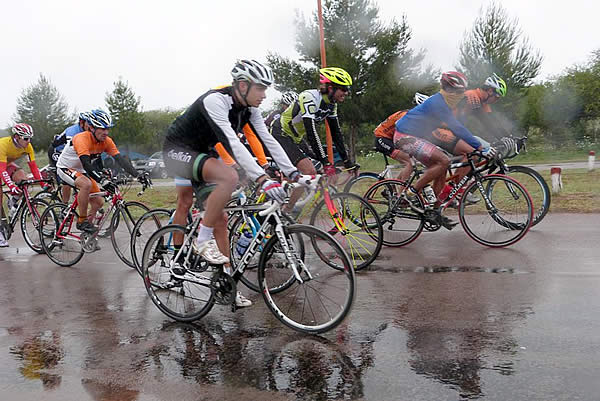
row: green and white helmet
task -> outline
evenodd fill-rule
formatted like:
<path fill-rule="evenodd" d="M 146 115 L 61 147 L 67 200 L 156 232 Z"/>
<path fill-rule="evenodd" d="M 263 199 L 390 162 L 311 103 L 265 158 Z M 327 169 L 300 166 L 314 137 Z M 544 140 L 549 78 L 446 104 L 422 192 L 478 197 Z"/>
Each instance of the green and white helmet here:
<path fill-rule="evenodd" d="M 503 97 L 506 95 L 507 90 L 507 86 L 505 81 L 496 74 L 494 72 L 494 74 L 486 79 L 484 85 L 486 86 L 494 89 L 498 96 Z"/>

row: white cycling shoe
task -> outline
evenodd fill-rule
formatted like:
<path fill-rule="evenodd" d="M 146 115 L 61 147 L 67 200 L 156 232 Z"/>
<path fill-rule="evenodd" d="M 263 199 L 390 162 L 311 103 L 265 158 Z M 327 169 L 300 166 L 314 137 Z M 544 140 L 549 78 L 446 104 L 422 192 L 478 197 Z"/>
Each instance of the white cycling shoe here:
<path fill-rule="evenodd" d="M 238 291 L 235 299 L 236 307 L 240 308 L 247 307 L 251 306 L 253 304 L 251 300 L 248 299 L 241 294 L 242 293 Z"/>
<path fill-rule="evenodd" d="M 195 241 L 192 246 L 193 247 L 193 251 L 203 257 L 208 263 L 219 265 L 229 263 L 229 258 L 222 254 L 219 250 L 215 240 L 212 239 L 199 244 Z"/>

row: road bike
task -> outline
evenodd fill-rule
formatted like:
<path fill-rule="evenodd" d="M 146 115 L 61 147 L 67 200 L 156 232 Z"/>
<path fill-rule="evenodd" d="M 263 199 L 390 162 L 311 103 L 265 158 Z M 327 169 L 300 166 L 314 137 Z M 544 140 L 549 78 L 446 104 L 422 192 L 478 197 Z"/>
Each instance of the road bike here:
<path fill-rule="evenodd" d="M 160 311 L 178 321 L 194 321 L 206 315 L 215 304 L 227 305 L 236 311 L 235 300 L 237 284 L 254 256 L 259 252 L 258 277 L 260 291 L 269 309 L 280 322 L 297 331 L 308 333 L 321 333 L 333 329 L 343 321 L 350 311 L 355 293 L 355 281 L 354 270 L 346 252 L 332 236 L 314 227 L 298 224 L 292 224 L 282 215 L 280 203 L 268 203 L 239 205 L 229 212 L 258 213 L 263 222 L 239 261 L 232 262 L 231 271 L 223 267 L 209 264 L 196 253 L 193 248 L 201 218 L 201 213 L 188 226 L 170 225 L 162 227 L 151 236 L 144 249 L 142 260 L 144 283 L 150 297 Z M 312 246 L 315 240 L 321 242 L 320 248 L 328 247 L 329 254 L 342 269 L 337 269 L 322 261 Z M 173 234 L 180 234 L 184 237 L 182 246 L 176 251 L 173 242 Z"/>

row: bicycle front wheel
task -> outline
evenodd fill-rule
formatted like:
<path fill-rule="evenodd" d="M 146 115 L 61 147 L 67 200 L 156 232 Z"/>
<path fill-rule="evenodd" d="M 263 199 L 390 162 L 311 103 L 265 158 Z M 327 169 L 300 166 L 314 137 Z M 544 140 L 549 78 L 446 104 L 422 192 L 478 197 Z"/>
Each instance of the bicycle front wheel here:
<path fill-rule="evenodd" d="M 551 192 L 547 183 L 541 175 L 533 169 L 525 166 L 509 166 L 507 174 L 516 180 L 525 187 L 532 200 L 534 209 L 534 217 L 532 227 L 541 222 L 549 210 L 551 202 Z"/>
<path fill-rule="evenodd" d="M 358 195 L 349 193 L 330 194 L 331 203 L 328 207 L 326 200 L 321 201 L 315 208 L 310 219 L 310 225 L 320 229 L 333 236 L 342 246 L 350 257 L 354 269 L 360 270 L 370 265 L 378 256 L 383 243 L 383 231 L 380 219 L 376 211 L 368 202 Z M 336 263 L 335 258 L 331 258 L 328 254 L 320 251 L 319 242 L 315 236 L 313 246 L 326 263 L 335 268 L 344 268 Z"/>
<path fill-rule="evenodd" d="M 466 188 L 464 194 L 461 198 L 459 209 L 459 218 L 465 232 L 478 243 L 491 247 L 503 247 L 511 245 L 520 240 L 528 231 L 533 220 L 533 207 L 531 199 L 524 187 L 511 177 L 500 175 L 489 175 L 484 177 L 479 181 L 475 181 Z M 469 193 L 471 199 L 479 198 L 479 202 L 465 202 Z"/>
<path fill-rule="evenodd" d="M 355 291 L 355 273 L 347 254 L 332 236 L 311 226 L 303 225 L 293 225 L 285 227 L 286 247 L 281 244 L 278 236 L 273 236 L 264 247 L 259 264 L 259 275 L 260 289 L 267 306 L 277 319 L 287 326 L 300 332 L 313 334 L 326 332 L 334 328 L 342 322 L 351 310 Z M 269 289 L 273 280 L 279 280 L 274 274 L 279 269 L 273 269 L 268 265 L 273 262 L 272 254 L 287 247 L 291 252 L 285 253 L 287 268 L 294 272 L 292 265 L 295 265 L 298 276 L 289 288 L 277 294 L 273 294 Z M 319 249 L 330 248 L 327 252 L 335 257 L 342 266 L 342 270 L 333 268 L 319 257 L 315 249 L 310 246 L 316 241 L 320 241 Z M 301 237 L 306 245 L 305 260 L 301 259 L 294 246 L 296 236 Z"/>
<path fill-rule="evenodd" d="M 134 227 L 140 217 L 150 210 L 142 202 L 130 201 L 125 203 L 122 207 L 117 206 L 113 213 L 110 223 L 111 242 L 117 255 L 128 267 L 135 268 L 131 251 L 131 240 Z"/>
<path fill-rule="evenodd" d="M 176 256 L 172 240 L 174 234 L 186 235 L 186 228 L 179 225 L 168 225 L 153 233 L 144 249 L 142 260 L 143 276 L 145 287 L 152 301 L 159 310 L 172 319 L 183 322 L 189 322 L 199 319 L 208 313 L 214 305 L 215 301 L 211 287 L 212 272 L 211 268 L 204 271 L 194 271 L 183 269 L 185 273 L 178 277 L 173 276 L 170 268 Z M 181 250 L 184 255 L 191 251 L 187 245 Z"/>
<path fill-rule="evenodd" d="M 421 233 L 424 227 L 425 220 L 422 215 L 411 208 L 400 196 L 405 189 L 405 182 L 393 179 L 387 179 L 379 182 L 371 187 L 366 193 L 365 198 L 370 205 L 374 207 L 379 216 L 383 230 L 383 244 L 387 246 L 404 246 L 414 241 Z M 417 197 L 414 201 L 419 208 L 425 209 L 421 199 Z"/>
<path fill-rule="evenodd" d="M 359 174 L 359 176 L 354 178 L 348 182 L 344 188 L 343 192 L 356 194 L 360 196 L 364 196 L 371 186 L 372 186 L 380 180 L 380 178 L 378 174 L 370 172 L 363 172 Z"/>
<path fill-rule="evenodd" d="M 45 254 L 55 263 L 61 266 L 71 266 L 77 263 L 83 256 L 84 252 L 81 241 L 79 236 L 72 233 L 71 230 L 76 223 L 78 217 L 75 211 L 69 211 L 69 206 L 59 203 L 55 203 L 45 209 L 40 218 L 39 228 L 40 244 Z"/>
<path fill-rule="evenodd" d="M 48 203 L 40 199 L 31 199 L 31 209 L 25 205 L 22 212 L 20 221 L 21 231 L 24 239 L 28 246 L 37 253 L 42 254 L 44 251 L 41 245 L 39 233 L 39 227 L 40 217 L 44 210 L 48 207 Z"/>
<path fill-rule="evenodd" d="M 171 211 L 167 209 L 152 209 L 140 217 L 134 227 L 131 237 L 131 251 L 132 260 L 138 272 L 142 277 L 143 273 L 141 261 L 145 245 L 152 234 L 162 227 L 168 224 L 171 217 Z"/>

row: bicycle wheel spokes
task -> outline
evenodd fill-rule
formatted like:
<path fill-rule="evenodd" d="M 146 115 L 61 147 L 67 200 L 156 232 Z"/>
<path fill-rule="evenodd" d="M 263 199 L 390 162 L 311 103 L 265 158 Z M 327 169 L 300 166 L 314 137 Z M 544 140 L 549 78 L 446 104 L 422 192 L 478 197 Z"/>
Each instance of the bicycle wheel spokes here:
<path fill-rule="evenodd" d="M 333 236 L 342 246 L 349 256 L 353 266 L 357 270 L 363 269 L 372 263 L 379 254 L 383 241 L 383 232 L 377 212 L 370 204 L 358 195 L 347 193 L 330 194 L 334 215 L 325 201 L 320 202 L 316 207 L 311 217 L 310 225 L 318 228 Z M 337 264 L 332 256 L 320 249 L 320 243 L 315 236 L 313 246 L 320 257 L 333 268 L 343 268 L 343 265 Z"/>
<path fill-rule="evenodd" d="M 259 278 L 261 285 L 261 291 L 268 307 L 279 320 L 287 326 L 299 331 L 307 333 L 321 333 L 332 329 L 342 322 L 351 309 L 355 288 L 355 281 L 354 270 L 348 257 L 339 244 L 328 234 L 311 226 L 299 225 L 293 225 L 286 228 L 288 235 L 300 235 L 306 246 L 306 255 L 303 263 L 297 254 L 291 253 L 302 281 L 295 280 L 289 288 L 277 294 L 273 294 L 268 289 L 274 281 L 279 280 L 276 276 L 277 270 L 268 267 L 270 256 L 280 245 L 278 237 L 273 237 L 266 245 L 262 255 L 259 267 Z M 320 242 L 319 249 L 324 249 L 336 259 L 343 269 L 334 269 L 319 256 L 313 246 L 316 241 Z M 291 260 L 286 260 L 289 269 L 291 264 Z"/>
<path fill-rule="evenodd" d="M 131 241 L 133 230 L 139 218 L 149 210 L 145 205 L 139 202 L 132 201 L 124 204 L 124 207 L 117 207 L 110 221 L 111 242 L 116 253 L 123 262 L 130 267 L 134 268 L 135 266 L 131 252 Z"/>
<path fill-rule="evenodd" d="M 466 199 L 467 194 L 471 194 L 470 199 L 479 199 L 479 201 L 472 203 L 461 201 L 459 213 L 462 226 L 469 236 L 481 244 L 492 247 L 501 247 L 513 244 L 523 237 L 529 229 L 533 219 L 533 208 L 531 199 L 524 188 L 517 182 L 509 177 L 500 175 L 485 176 L 481 181 L 485 194 L 481 193 L 476 182 L 472 183 L 466 190 L 462 199 Z M 484 198 L 488 197 L 489 205 Z"/>
<path fill-rule="evenodd" d="M 528 167 L 522 166 L 510 166 L 509 168 L 508 175 L 516 180 L 525 187 L 532 200 L 534 209 L 534 218 L 532 226 L 538 224 L 546 215 L 549 209 L 551 201 L 551 192 L 547 183 L 541 175 L 536 171 Z"/>
<path fill-rule="evenodd" d="M 78 262 L 82 257 L 84 252 L 82 246 L 80 238 L 71 232 L 72 227 L 76 224 L 77 219 L 77 215 L 74 211 L 70 212 L 67 205 L 57 203 L 47 207 L 40 217 L 39 232 L 40 243 L 44 252 L 53 262 L 62 266 L 71 266 Z"/>
<path fill-rule="evenodd" d="M 23 210 L 21 217 L 21 230 L 25 241 L 31 249 L 38 253 L 44 253 L 43 249 L 41 245 L 39 233 L 39 225 L 40 217 L 44 210 L 48 207 L 48 203 L 40 199 L 31 199 L 31 210 L 26 206 Z"/>
<path fill-rule="evenodd" d="M 147 212 L 137 221 L 131 236 L 131 251 L 132 260 L 139 274 L 143 275 L 141 260 L 145 246 L 152 234 L 162 227 L 169 223 L 171 212 L 167 209 L 154 209 Z"/>
<path fill-rule="evenodd" d="M 151 299 L 158 309 L 171 318 L 180 321 L 189 322 L 200 318 L 210 311 L 214 304 L 214 299 L 210 285 L 212 273 L 210 269 L 203 272 L 186 271 L 184 275 L 177 278 L 172 274 L 170 269 L 171 263 L 176 256 L 173 248 L 172 237 L 174 233 L 185 234 L 185 228 L 177 225 L 168 225 L 155 232 L 148 241 L 144 250 L 142 261 L 144 284 Z M 182 252 L 187 252 L 186 246 Z"/>
<path fill-rule="evenodd" d="M 401 246 L 409 244 L 417 238 L 423 230 L 424 224 L 424 220 L 422 216 L 409 207 L 407 203 L 400 199 L 401 194 L 405 187 L 402 181 L 396 180 L 384 180 L 371 187 L 367 192 L 365 198 L 370 205 L 374 207 L 379 216 L 383 230 L 383 244 L 389 246 Z M 417 206 L 423 208 L 422 203 Z"/>

